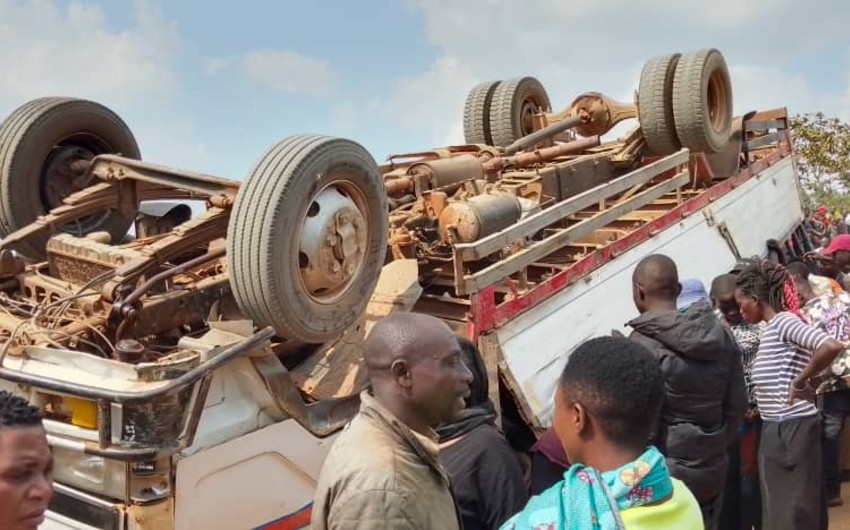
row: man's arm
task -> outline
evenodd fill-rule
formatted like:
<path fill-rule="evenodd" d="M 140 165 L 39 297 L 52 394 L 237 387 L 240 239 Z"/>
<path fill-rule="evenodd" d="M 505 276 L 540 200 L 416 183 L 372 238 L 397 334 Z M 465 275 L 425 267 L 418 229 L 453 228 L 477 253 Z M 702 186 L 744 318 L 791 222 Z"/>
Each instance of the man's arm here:
<path fill-rule="evenodd" d="M 659 347 L 659 343 L 634 329 L 627 338 L 647 348 L 658 361 L 665 378 L 664 404 L 662 410 L 666 407 L 667 393 L 666 383 L 668 366 L 665 361 L 666 357 L 663 352 L 662 348 Z M 666 442 L 668 429 L 661 417 L 658 417 L 650 435 L 649 444 L 656 446 L 662 453 L 667 454 Z"/>
<path fill-rule="evenodd" d="M 735 438 L 738 428 L 742 422 L 748 406 L 748 399 L 743 369 L 742 354 L 731 335 L 729 339 L 734 350 L 730 350 L 731 360 L 725 393 L 723 403 L 723 412 L 727 425 L 727 442 L 731 442 Z"/>
<path fill-rule="evenodd" d="M 485 445 L 486 460 L 482 462 L 478 470 L 478 487 L 484 510 L 484 516 L 488 528 L 497 529 L 512 516 L 522 510 L 528 500 L 528 494 L 525 488 L 522 470 L 516 456 L 504 438 L 494 430 L 488 434 Z"/>
<path fill-rule="evenodd" d="M 374 489 L 358 492 L 352 495 L 343 503 L 331 506 L 326 526 L 327 530 L 371 530 L 379 528 L 384 528 L 398 530 L 424 530 L 424 521 L 413 521 L 405 510 L 407 502 L 402 496 L 395 492 L 382 489 Z"/>

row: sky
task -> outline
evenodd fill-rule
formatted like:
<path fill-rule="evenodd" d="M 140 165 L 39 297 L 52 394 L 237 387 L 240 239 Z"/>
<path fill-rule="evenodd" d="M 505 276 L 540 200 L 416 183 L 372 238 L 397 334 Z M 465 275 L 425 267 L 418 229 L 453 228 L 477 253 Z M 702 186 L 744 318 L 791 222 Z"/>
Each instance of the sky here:
<path fill-rule="evenodd" d="M 118 113 L 132 129 L 146 161 L 243 180 L 266 149 L 290 135 L 310 133 L 343 136 L 363 144 L 380 164 L 389 154 L 419 151 L 447 144 L 462 143 L 462 106 L 467 93 L 477 82 L 533 75 L 545 85 L 555 109 L 565 108 L 578 94 L 595 90 L 624 101 L 632 101 L 643 63 L 656 55 L 715 47 L 722 51 L 731 70 L 735 113 L 786 106 L 791 114 L 816 111 L 850 120 L 850 3 L 845 0 L 717 0 L 699 2 L 683 0 L 347 0 L 304 1 L 0 0 L 0 115 L 5 116 L 32 98 L 54 95 L 82 97 L 102 103 Z"/>

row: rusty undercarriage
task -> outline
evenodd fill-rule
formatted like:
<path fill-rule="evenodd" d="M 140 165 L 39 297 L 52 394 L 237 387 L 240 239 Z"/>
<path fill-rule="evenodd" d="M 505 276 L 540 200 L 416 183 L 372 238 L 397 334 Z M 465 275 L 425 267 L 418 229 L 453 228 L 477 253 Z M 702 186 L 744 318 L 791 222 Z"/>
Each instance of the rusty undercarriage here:
<path fill-rule="evenodd" d="M 427 311 L 461 325 L 473 294 L 493 284 L 503 300 L 539 284 L 592 251 L 649 222 L 702 187 L 736 173 L 741 162 L 741 143 L 785 126 L 777 122 L 760 130 L 748 130 L 746 120 L 732 118 L 731 88 L 725 62 L 716 49 L 657 58 L 646 64 L 635 103 L 618 103 L 598 93 L 586 93 L 561 112 L 552 112 L 545 91 L 533 77 L 481 84 L 469 94 L 463 118 L 468 145 L 395 156 L 380 168 L 362 146 L 348 140 L 318 136 L 294 136 L 268 149 L 244 183 L 143 162 L 128 127 L 108 109 L 89 101 L 47 97 L 21 106 L 0 127 L 0 358 L 22 354 L 31 345 L 69 349 L 136 365 L 167 363 L 181 358 L 180 339 L 204 334 L 213 322 L 244 320 L 273 331 L 272 347 L 307 394 L 318 400 L 355 394 L 363 379 L 350 373 L 358 364 L 358 344 L 370 321 L 398 308 Z M 619 140 L 602 143 L 599 138 L 619 123 L 637 117 L 641 126 Z M 409 263 L 403 290 L 380 274 L 389 262 Z M 206 209 L 196 217 L 187 205 L 156 201 L 201 201 Z"/>

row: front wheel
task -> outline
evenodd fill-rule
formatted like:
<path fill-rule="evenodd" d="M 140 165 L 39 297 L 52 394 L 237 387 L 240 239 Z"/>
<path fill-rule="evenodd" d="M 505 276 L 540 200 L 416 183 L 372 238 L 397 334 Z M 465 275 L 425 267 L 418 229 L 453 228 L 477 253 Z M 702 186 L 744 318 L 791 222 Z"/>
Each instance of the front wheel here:
<path fill-rule="evenodd" d="M 74 162 L 91 159 L 100 154 L 115 154 L 134 159 L 140 158 L 139 148 L 129 128 L 114 112 L 95 102 L 80 99 L 57 97 L 45 97 L 28 102 L 17 109 L 0 124 L 0 238 L 33 223 L 38 217 L 63 204 L 63 200 L 73 193 L 99 182 L 96 178 L 74 170 Z M 123 215 L 113 209 L 81 219 L 58 229 L 80 236 L 96 231 L 108 231 L 115 242 L 125 235 L 132 221 L 132 216 Z M 48 234 L 35 235 L 20 243 L 17 249 L 31 258 L 44 259 Z"/>
<path fill-rule="evenodd" d="M 272 326 L 280 337 L 306 343 L 320 343 L 335 338 L 362 315 L 374 289 L 385 257 L 388 227 L 388 206 L 383 181 L 376 163 L 366 150 L 355 142 L 338 138 L 305 135 L 291 137 L 275 145 L 261 159 L 240 189 L 229 223 L 227 237 L 229 273 L 235 297 L 243 313 L 260 326 Z"/>

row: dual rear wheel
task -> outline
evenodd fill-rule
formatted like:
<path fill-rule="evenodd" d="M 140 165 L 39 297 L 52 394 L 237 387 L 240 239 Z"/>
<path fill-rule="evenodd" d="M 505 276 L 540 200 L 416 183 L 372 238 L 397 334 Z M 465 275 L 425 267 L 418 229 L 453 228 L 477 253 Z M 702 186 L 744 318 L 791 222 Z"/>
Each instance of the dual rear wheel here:
<path fill-rule="evenodd" d="M 730 75 L 723 55 L 717 49 L 705 49 L 683 55 L 678 53 L 654 58 L 645 63 L 639 82 L 637 106 L 640 125 L 649 151 L 656 155 L 668 155 L 683 147 L 689 148 L 692 152 L 717 153 L 725 148 L 731 135 L 732 117 L 732 95 Z M 501 81 L 491 81 L 477 85 L 468 94 L 464 108 L 463 124 L 466 143 L 504 147 L 540 128 L 533 115 L 552 111 L 549 98 L 542 84 L 535 77 L 522 77 Z"/>
<path fill-rule="evenodd" d="M 706 49 L 683 55 L 675 54 L 657 57 L 647 62 L 641 75 L 638 97 L 639 119 L 645 140 L 650 151 L 657 155 L 669 155 L 684 146 L 693 152 L 716 153 L 725 149 L 731 135 L 733 106 L 730 74 L 724 58 L 717 49 Z"/>

